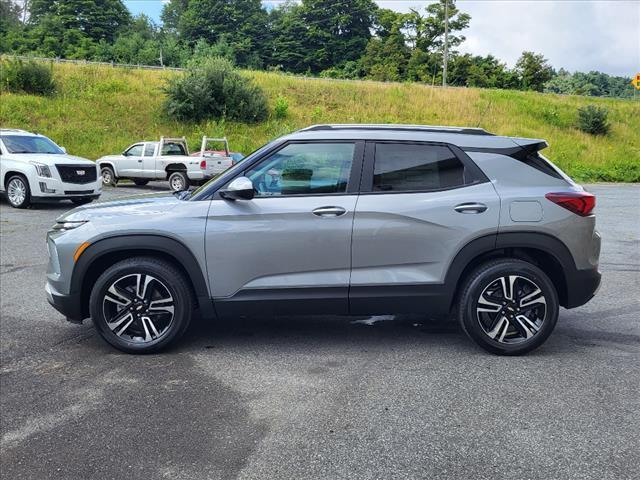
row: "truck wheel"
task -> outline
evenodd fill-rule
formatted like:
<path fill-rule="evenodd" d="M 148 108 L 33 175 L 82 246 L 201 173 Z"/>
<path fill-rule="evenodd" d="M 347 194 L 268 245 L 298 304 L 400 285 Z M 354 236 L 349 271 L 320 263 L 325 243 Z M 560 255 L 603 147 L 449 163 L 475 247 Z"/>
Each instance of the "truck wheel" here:
<path fill-rule="evenodd" d="M 14 175 L 9 180 L 6 186 L 7 198 L 12 207 L 21 209 L 26 208 L 31 204 L 31 197 L 29 184 L 26 178 L 22 175 Z"/>
<path fill-rule="evenodd" d="M 556 289 L 546 274 L 535 265 L 516 259 L 501 259 L 484 263 L 471 273 L 464 283 L 458 302 L 458 314 L 461 325 L 466 334 L 481 347 L 490 352 L 501 355 L 517 355 L 526 353 L 540 346 L 549 336 L 555 327 L 558 317 L 559 304 Z"/>
<path fill-rule="evenodd" d="M 121 261 L 107 269 L 97 280 L 92 289 L 89 302 L 91 318 L 96 329 L 103 339 L 119 350 L 129 353 L 149 353 L 158 351 L 168 346 L 183 335 L 190 323 L 194 301 L 188 279 L 172 264 L 160 259 L 151 257 L 133 257 Z"/>
<path fill-rule="evenodd" d="M 148 184 L 149 182 L 149 180 L 143 179 L 133 179 L 134 184 L 138 186 L 144 186 Z"/>
<path fill-rule="evenodd" d="M 117 183 L 114 171 L 111 167 L 107 166 L 103 166 L 101 170 L 102 181 L 104 185 L 114 186 Z"/>
<path fill-rule="evenodd" d="M 168 180 L 171 189 L 176 192 L 187 190 L 189 186 L 189 180 L 186 174 L 180 171 L 178 171 L 171 173 Z"/>

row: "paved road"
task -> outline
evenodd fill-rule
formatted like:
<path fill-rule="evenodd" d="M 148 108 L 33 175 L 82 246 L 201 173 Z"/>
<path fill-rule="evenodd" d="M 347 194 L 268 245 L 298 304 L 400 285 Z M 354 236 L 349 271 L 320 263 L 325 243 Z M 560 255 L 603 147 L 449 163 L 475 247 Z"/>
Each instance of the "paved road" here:
<path fill-rule="evenodd" d="M 109 479 L 326 478 L 363 479 L 390 478 L 494 479 L 498 478 L 627 479 L 640 476 L 640 186 L 591 186 L 598 197 L 598 223 L 604 238 L 602 261 L 604 281 L 599 295 L 587 306 L 562 313 L 557 329 L 543 348 L 523 358 L 501 358 L 479 351 L 454 325 L 431 323 L 420 317 L 402 317 L 369 325 L 341 318 L 253 319 L 218 325 L 200 322 L 171 352 L 152 356 L 127 356 L 102 343 L 90 325 L 70 325 L 46 303 L 43 287 L 46 258 L 44 232 L 69 205 L 47 206 L 20 213 L 1 203 L 0 345 L 1 469 L 4 479 Z M 131 187 L 106 190 L 106 199 L 143 190 Z"/>

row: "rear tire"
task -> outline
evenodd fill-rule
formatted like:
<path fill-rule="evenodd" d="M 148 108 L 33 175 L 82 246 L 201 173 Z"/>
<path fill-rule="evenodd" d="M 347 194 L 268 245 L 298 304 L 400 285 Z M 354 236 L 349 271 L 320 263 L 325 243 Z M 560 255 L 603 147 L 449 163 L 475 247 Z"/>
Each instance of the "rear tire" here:
<path fill-rule="evenodd" d="M 144 186 L 148 184 L 149 182 L 149 180 L 143 179 L 133 179 L 134 184 L 138 186 Z"/>
<path fill-rule="evenodd" d="M 95 327 L 103 339 L 117 349 L 127 353 L 141 354 L 160 351 L 179 339 L 187 329 L 191 321 L 194 302 L 190 284 L 181 272 L 171 263 L 152 257 L 134 257 L 119 262 L 107 269 L 98 279 L 94 285 L 89 300 L 91 317 Z"/>
<path fill-rule="evenodd" d="M 173 191 L 177 192 L 187 190 L 189 186 L 189 179 L 185 172 L 179 171 L 171 173 L 168 179 L 170 187 Z"/>
<path fill-rule="evenodd" d="M 6 196 L 11 206 L 15 208 L 22 209 L 29 207 L 31 203 L 31 195 L 28 181 L 25 176 L 17 174 L 10 177 L 6 185 Z"/>
<path fill-rule="evenodd" d="M 558 296 L 554 285 L 545 273 L 535 265 L 516 259 L 501 259 L 488 262 L 477 267 L 464 282 L 461 288 L 457 308 L 459 322 L 467 335 L 485 350 L 498 355 L 519 355 L 532 351 L 544 343 L 554 329 L 558 319 L 559 307 Z"/>

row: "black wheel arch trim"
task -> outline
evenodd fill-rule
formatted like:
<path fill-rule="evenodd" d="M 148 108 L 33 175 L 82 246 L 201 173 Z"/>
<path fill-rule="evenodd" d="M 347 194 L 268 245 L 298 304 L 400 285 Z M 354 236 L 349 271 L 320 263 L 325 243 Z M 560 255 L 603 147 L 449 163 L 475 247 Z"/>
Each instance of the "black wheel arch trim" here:
<path fill-rule="evenodd" d="M 97 241 L 86 248 L 76 263 L 72 275 L 70 293 L 80 296 L 83 290 L 83 284 L 87 273 L 95 262 L 106 255 L 129 250 L 148 254 L 159 253 L 169 256 L 183 268 L 193 286 L 197 302 L 203 317 L 214 317 L 215 313 L 210 295 L 206 277 L 194 255 L 189 248 L 180 241 L 173 238 L 155 234 L 135 234 L 108 237 Z"/>

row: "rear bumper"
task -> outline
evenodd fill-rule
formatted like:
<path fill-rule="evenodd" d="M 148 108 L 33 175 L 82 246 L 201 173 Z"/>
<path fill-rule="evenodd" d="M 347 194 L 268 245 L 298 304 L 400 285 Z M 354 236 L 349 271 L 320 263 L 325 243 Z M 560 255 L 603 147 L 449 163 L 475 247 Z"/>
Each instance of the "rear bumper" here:
<path fill-rule="evenodd" d="M 81 308 L 80 295 L 70 294 L 62 294 L 56 291 L 54 287 L 48 282 L 46 283 L 45 289 L 48 301 L 56 310 L 67 318 L 67 320 L 73 323 L 82 323 L 82 313 Z"/>
<path fill-rule="evenodd" d="M 567 279 L 567 295 L 565 308 L 575 308 L 583 305 L 590 301 L 596 294 L 601 284 L 601 274 L 596 268 L 584 270 L 575 270 Z"/>

